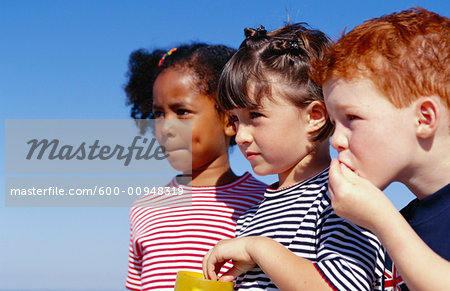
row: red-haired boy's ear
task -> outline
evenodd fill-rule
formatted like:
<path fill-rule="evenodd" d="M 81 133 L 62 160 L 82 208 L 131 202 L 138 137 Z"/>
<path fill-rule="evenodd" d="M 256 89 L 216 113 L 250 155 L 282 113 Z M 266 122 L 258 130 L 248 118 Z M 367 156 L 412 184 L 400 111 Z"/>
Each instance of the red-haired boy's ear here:
<path fill-rule="evenodd" d="M 308 121 L 307 132 L 310 134 L 316 132 L 325 126 L 328 117 L 324 102 L 318 101 L 313 101 L 308 105 L 306 109 L 307 115 L 307 123 Z"/>
<path fill-rule="evenodd" d="M 439 125 L 439 119 L 441 114 L 442 106 L 440 106 L 440 101 L 432 97 L 422 97 L 416 101 L 416 106 L 415 110 L 416 116 L 416 133 L 418 138 L 425 139 L 432 137 L 436 132 Z"/>

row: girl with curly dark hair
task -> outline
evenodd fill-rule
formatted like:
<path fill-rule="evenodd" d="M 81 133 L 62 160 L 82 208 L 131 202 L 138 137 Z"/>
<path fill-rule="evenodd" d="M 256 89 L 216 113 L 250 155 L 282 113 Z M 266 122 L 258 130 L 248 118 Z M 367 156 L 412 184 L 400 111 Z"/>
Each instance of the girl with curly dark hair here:
<path fill-rule="evenodd" d="M 169 162 L 181 174 L 174 178 L 168 186 L 183 189 L 183 195 L 191 199 L 190 206 L 144 207 L 151 197 L 138 200 L 130 211 L 131 231 L 127 288 L 134 290 L 150 289 L 165 290 L 173 290 L 177 271 L 182 270 L 202 272 L 202 258 L 211 247 L 221 239 L 234 237 L 237 218 L 262 198 L 266 185 L 246 173 L 240 177 L 234 174 L 230 167 L 228 147 L 234 143 L 235 130 L 227 114 L 218 107 L 216 90 L 220 74 L 225 64 L 234 53 L 234 49 L 221 45 L 208 45 L 200 43 L 195 43 L 168 50 L 157 50 L 150 52 L 141 49 L 132 53 L 129 62 L 128 82 L 125 88 L 132 117 L 138 120 L 147 119 L 157 119 L 153 130 L 160 144 L 165 147 Z M 181 121 L 189 122 L 188 130 L 180 130 L 171 123 Z M 228 270 L 232 265 L 227 265 L 222 271 Z M 141 131 L 146 131 L 142 125 Z M 141 125 L 146 122 L 137 122 Z"/>

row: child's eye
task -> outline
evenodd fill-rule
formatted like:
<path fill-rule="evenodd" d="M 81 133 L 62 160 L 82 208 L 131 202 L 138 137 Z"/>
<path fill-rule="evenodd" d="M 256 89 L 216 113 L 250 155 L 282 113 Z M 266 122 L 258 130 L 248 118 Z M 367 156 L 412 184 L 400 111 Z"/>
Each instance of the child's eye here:
<path fill-rule="evenodd" d="M 358 116 L 349 114 L 349 115 L 346 116 L 346 118 L 348 121 L 352 121 L 358 119 Z"/>
<path fill-rule="evenodd" d="M 260 113 L 256 112 L 250 112 L 250 118 L 253 119 L 260 117 L 264 116 Z"/>
<path fill-rule="evenodd" d="M 164 113 L 161 111 L 153 111 L 153 114 L 156 119 L 160 119 L 164 118 Z"/>
<path fill-rule="evenodd" d="M 179 116 L 181 116 L 189 114 L 189 111 L 184 109 L 177 109 L 176 114 Z"/>

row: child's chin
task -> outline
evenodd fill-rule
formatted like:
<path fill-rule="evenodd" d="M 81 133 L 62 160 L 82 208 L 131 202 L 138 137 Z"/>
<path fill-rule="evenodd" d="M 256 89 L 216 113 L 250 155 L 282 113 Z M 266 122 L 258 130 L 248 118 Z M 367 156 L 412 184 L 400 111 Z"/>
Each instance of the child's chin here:
<path fill-rule="evenodd" d="M 169 162 L 173 169 L 174 169 L 179 172 L 192 172 L 192 164 L 193 163 L 180 160 L 176 160 L 172 161 L 169 158 Z"/>
<path fill-rule="evenodd" d="M 265 176 L 275 174 L 277 174 L 272 172 L 273 171 L 269 171 L 266 169 L 262 169 L 256 166 L 257 167 L 252 167 L 254 173 L 259 176 Z"/>

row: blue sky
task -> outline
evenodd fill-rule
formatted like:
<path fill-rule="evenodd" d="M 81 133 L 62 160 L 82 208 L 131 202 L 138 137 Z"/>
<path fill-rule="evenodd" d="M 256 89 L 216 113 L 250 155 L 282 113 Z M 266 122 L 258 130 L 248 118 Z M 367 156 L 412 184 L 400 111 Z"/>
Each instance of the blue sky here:
<path fill-rule="evenodd" d="M 0 48 L 0 113 L 2 120 L 22 118 L 53 119 L 129 118 L 129 109 L 125 104 L 124 84 L 128 57 L 131 51 L 140 48 L 172 48 L 181 43 L 194 40 L 237 47 L 243 39 L 243 28 L 262 24 L 269 30 L 281 27 L 289 16 L 291 22 L 306 22 L 314 28 L 321 29 L 335 40 L 345 28 L 350 29 L 368 19 L 415 6 L 421 6 L 449 17 L 450 2 L 442 0 L 340 1 L 319 0 L 295 1 L 251 1 L 219 0 L 215 1 L 105 0 L 88 1 L 0 0 L 0 33 L 2 41 Z M 0 144 L 0 190 L 0 290 L 123 290 L 127 264 L 128 232 L 128 207 L 4 207 L 5 190 L 5 133 L 2 125 Z M 386 192 L 399 209 L 413 198 L 403 186 L 394 184 Z M 236 148 L 232 156 L 232 166 L 240 174 L 250 169 Z M 265 182 L 273 182 L 275 177 L 264 177 Z"/>

